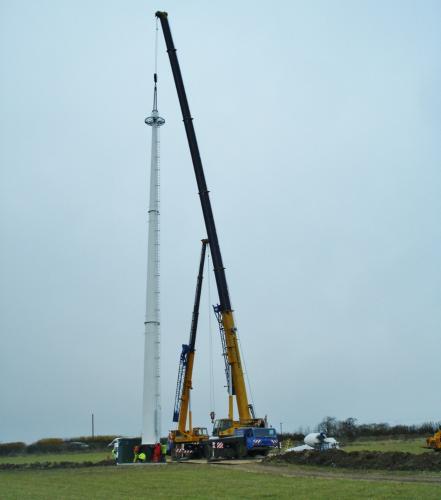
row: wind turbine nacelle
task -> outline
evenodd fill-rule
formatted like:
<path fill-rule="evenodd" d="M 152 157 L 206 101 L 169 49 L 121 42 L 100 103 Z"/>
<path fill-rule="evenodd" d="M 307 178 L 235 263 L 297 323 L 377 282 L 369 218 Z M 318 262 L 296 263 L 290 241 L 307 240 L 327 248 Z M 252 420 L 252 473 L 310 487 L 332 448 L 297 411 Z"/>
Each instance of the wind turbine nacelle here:
<path fill-rule="evenodd" d="M 339 446 L 339 445 L 338 441 L 334 438 L 330 437 L 331 438 L 326 438 L 324 442 L 326 443 L 329 448 L 338 448 Z"/>
<path fill-rule="evenodd" d="M 331 437 L 327 437 L 325 433 L 311 433 L 307 435 L 304 439 L 304 443 L 309 446 L 315 449 L 322 450 L 320 451 L 331 449 L 339 449 L 339 443 L 335 438 Z"/>
<path fill-rule="evenodd" d="M 314 448 L 319 446 L 327 439 L 326 434 L 322 433 L 311 433 L 304 437 L 304 443 Z"/>

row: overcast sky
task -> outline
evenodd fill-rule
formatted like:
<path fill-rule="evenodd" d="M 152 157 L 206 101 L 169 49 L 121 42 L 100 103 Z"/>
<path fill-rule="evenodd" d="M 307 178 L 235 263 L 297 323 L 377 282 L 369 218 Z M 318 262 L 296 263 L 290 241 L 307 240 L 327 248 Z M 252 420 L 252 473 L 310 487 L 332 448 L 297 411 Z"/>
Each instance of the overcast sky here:
<path fill-rule="evenodd" d="M 441 3 L 437 1 L 176 1 L 1 1 L 1 60 L 0 441 L 89 435 L 91 412 L 95 414 L 97 434 L 139 435 L 141 427 L 150 129 L 143 124 L 151 109 L 156 9 L 167 10 L 201 150 L 240 338 L 257 414 L 288 431 L 314 426 L 326 415 L 357 418 L 362 422 L 418 423 L 440 419 L 441 249 L 441 96 Z M 162 434 L 170 428 L 180 346 L 188 340 L 200 247 L 205 232 L 189 151 L 161 31 L 159 42 L 159 109 L 167 124 L 161 129 Z M 193 400 L 193 424 L 208 425 L 211 409 L 220 417 L 228 413 L 219 335 L 212 317 L 215 407 L 210 404 L 209 289 L 204 288 L 195 366 Z M 211 277 L 211 303 L 217 298 Z"/>

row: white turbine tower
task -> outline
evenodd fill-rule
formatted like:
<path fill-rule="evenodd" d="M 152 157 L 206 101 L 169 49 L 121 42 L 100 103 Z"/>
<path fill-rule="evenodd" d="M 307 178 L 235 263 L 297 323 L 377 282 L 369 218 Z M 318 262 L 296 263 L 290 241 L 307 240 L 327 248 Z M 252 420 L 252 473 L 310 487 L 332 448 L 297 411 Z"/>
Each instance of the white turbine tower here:
<path fill-rule="evenodd" d="M 152 114 L 145 119 L 145 123 L 152 127 L 150 190 L 150 195 L 148 215 L 148 247 L 146 301 L 144 371 L 142 430 L 142 444 L 154 444 L 159 443 L 161 435 L 160 366 L 160 332 L 159 269 L 159 175 L 160 168 L 159 155 L 159 129 L 166 121 L 159 116 L 157 108 L 157 76 L 155 72 L 154 77 L 154 94 Z"/>

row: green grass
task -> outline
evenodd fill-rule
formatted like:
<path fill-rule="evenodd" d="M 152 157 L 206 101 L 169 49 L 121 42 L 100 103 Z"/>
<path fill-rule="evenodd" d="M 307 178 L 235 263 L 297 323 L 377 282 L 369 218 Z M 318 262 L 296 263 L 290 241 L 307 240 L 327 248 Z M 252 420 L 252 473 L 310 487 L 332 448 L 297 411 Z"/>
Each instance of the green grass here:
<path fill-rule="evenodd" d="M 82 451 L 80 452 L 52 453 L 30 454 L 11 456 L 0 456 L 0 464 L 8 463 L 15 464 L 21 464 L 37 462 L 60 462 L 64 461 L 73 462 L 86 462 L 84 461 L 98 462 L 112 457 L 110 451 Z"/>
<path fill-rule="evenodd" d="M 342 479 L 324 479 L 288 477 L 251 473 L 202 465 L 182 465 L 130 467 L 102 467 L 86 469 L 71 469 L 47 471 L 0 471 L 1 499 L 75 499 L 82 498 L 105 499 L 132 499 L 156 497 L 169 498 L 193 498 L 198 499 L 221 498 L 299 498 L 309 499 L 330 498 L 346 499 L 361 498 L 410 498 L 439 499 L 441 490 L 439 485 L 408 483 L 374 482 Z"/>
<path fill-rule="evenodd" d="M 358 440 L 344 445 L 342 449 L 347 452 L 354 451 L 377 451 L 384 452 L 388 451 L 397 452 L 407 452 L 417 454 L 428 452 L 432 453 L 434 451 L 423 448 L 426 443 L 424 438 L 413 438 L 409 439 L 397 439 L 375 440 Z"/>

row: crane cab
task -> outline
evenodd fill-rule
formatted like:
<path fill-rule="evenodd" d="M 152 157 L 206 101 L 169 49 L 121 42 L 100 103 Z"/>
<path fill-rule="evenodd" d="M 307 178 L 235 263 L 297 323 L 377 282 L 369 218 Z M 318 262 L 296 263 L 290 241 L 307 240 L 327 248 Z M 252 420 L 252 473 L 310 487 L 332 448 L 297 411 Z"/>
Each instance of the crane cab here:
<path fill-rule="evenodd" d="M 199 440 L 204 440 L 209 438 L 208 433 L 208 431 L 206 427 L 194 427 L 192 433 L 195 438 L 199 438 Z"/>
<path fill-rule="evenodd" d="M 188 431 L 182 432 L 178 430 L 174 430 L 170 431 L 169 436 L 169 441 L 177 443 L 196 443 L 204 441 L 209 439 L 208 431 L 206 427 L 195 427 Z"/>
<path fill-rule="evenodd" d="M 220 437 L 231 436 L 235 434 L 235 429 L 239 427 L 239 422 L 236 422 L 230 419 L 224 418 L 226 419 L 217 419 L 214 423 L 212 435 L 216 437 Z"/>

